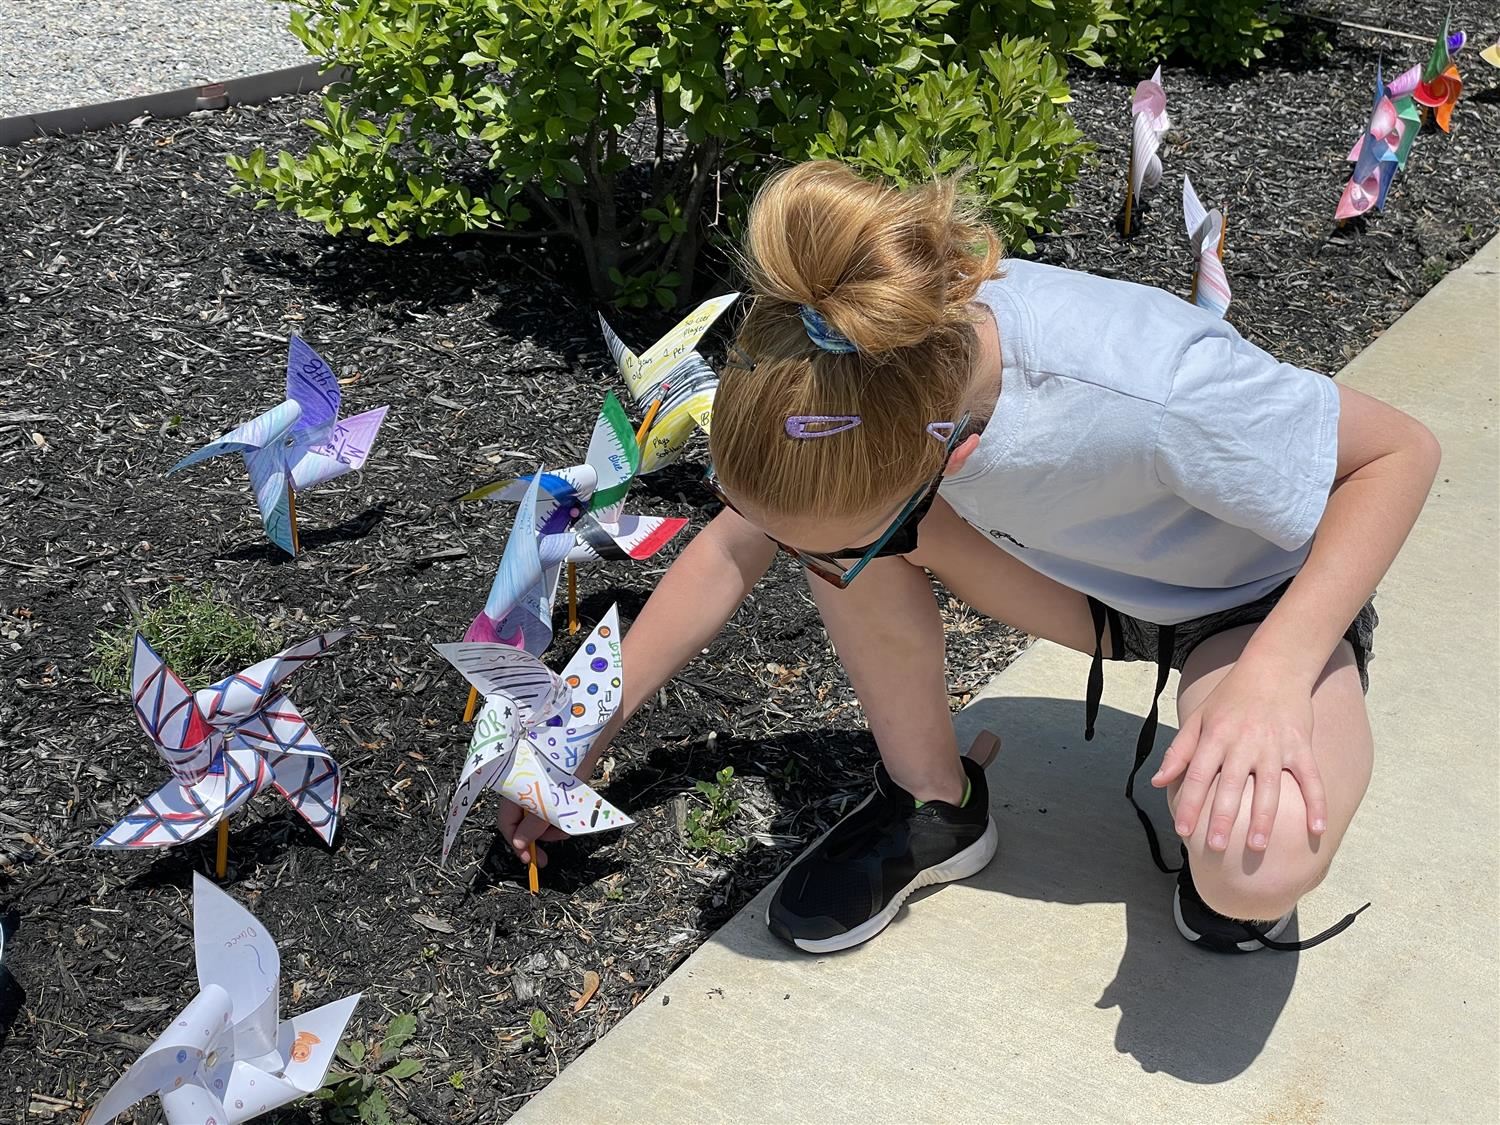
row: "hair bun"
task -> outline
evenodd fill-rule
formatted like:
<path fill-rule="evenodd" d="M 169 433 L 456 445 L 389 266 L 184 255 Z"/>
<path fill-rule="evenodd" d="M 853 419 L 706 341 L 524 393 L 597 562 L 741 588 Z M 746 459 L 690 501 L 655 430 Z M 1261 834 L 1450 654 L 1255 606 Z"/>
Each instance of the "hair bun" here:
<path fill-rule="evenodd" d="M 866 356 L 920 344 L 939 330 L 972 320 L 969 307 L 982 283 L 993 276 L 1001 253 L 998 237 L 961 196 L 956 179 L 942 179 L 904 190 L 866 181 L 838 162 L 822 161 L 797 165 L 772 177 L 758 195 L 749 214 L 746 263 L 756 295 L 787 304 L 791 315 L 812 307 L 828 327 Z"/>

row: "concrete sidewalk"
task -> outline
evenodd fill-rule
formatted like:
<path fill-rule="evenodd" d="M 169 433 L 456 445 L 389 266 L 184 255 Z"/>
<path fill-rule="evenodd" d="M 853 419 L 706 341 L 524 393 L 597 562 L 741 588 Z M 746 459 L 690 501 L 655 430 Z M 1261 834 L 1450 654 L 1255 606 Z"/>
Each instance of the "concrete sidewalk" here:
<path fill-rule="evenodd" d="M 1439 482 L 1412 539 L 1383 585 L 1370 705 L 1378 752 L 1374 783 L 1328 880 L 1301 908 L 1304 930 L 1320 929 L 1369 899 L 1375 905 L 1342 937 L 1306 953 L 1220 958 L 1191 949 L 1176 935 L 1170 916 L 1171 879 L 1155 872 L 1122 787 L 1152 673 L 1143 666 L 1110 665 L 1097 739 L 1081 739 L 1085 657 L 1039 643 L 957 719 L 963 742 L 982 726 L 1002 732 L 1006 745 L 989 774 L 1002 851 L 982 875 L 915 900 L 878 940 L 845 954 L 819 958 L 793 954 L 764 930 L 764 893 L 513 1119 L 520 1123 L 1120 1121 L 1500 1121 L 1500 939 L 1497 739 L 1500 675 L 1500 239 L 1440 285 L 1343 372 L 1341 380 L 1406 409 L 1432 426 L 1446 450 Z M 1176 731 L 1170 688 L 1159 747 Z M 1159 793 L 1151 796 L 1159 824 L 1169 824 Z"/>

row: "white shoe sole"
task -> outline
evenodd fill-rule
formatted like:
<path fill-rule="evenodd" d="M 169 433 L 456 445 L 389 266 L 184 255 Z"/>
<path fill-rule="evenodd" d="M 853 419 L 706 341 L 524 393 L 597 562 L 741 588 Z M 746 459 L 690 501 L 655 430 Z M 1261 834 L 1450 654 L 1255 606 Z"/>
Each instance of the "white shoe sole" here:
<path fill-rule="evenodd" d="M 919 872 L 913 880 L 897 893 L 882 911 L 845 933 L 824 939 L 793 939 L 793 944 L 803 951 L 814 953 L 835 952 L 853 947 L 873 938 L 892 922 L 909 896 L 924 887 L 964 879 L 982 870 L 993 859 L 998 847 L 998 831 L 995 821 L 991 816 L 980 839 L 945 862 Z M 766 922 L 770 926 L 770 908 L 768 904 Z"/>
<path fill-rule="evenodd" d="M 1188 941 L 1196 944 L 1202 940 L 1202 936 L 1186 924 L 1181 911 L 1179 891 L 1174 886 L 1173 905 L 1174 922 L 1180 934 Z M 1290 912 L 1265 931 L 1265 936 L 1272 940 L 1277 939 L 1286 928 L 1294 914 Z M 1252 938 L 1236 943 L 1236 947 L 1243 952 L 1255 952 L 1268 947 L 1261 942 Z"/>

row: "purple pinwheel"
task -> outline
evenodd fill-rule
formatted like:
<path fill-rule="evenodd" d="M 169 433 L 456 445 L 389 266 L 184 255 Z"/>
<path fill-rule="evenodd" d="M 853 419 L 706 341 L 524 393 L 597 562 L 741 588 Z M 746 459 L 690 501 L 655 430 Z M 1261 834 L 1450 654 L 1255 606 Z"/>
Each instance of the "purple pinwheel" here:
<path fill-rule="evenodd" d="M 342 398 L 337 379 L 328 364 L 306 343 L 294 334 L 289 342 L 285 401 L 180 460 L 169 473 L 224 453 L 241 453 L 248 469 L 267 536 L 290 555 L 298 553 L 295 493 L 364 467 L 388 407 L 380 407 L 342 420 L 338 416 Z"/>

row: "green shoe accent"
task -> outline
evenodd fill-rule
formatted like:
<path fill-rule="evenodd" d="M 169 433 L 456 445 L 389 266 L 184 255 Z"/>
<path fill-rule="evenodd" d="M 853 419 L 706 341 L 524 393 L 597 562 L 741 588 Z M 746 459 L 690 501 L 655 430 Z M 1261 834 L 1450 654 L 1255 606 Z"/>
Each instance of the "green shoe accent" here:
<path fill-rule="evenodd" d="M 972 791 L 972 784 L 966 775 L 964 792 L 960 801 L 956 807 L 961 808 L 966 806 L 970 798 Z M 914 807 L 920 809 L 925 805 L 925 801 L 915 800 Z"/>

